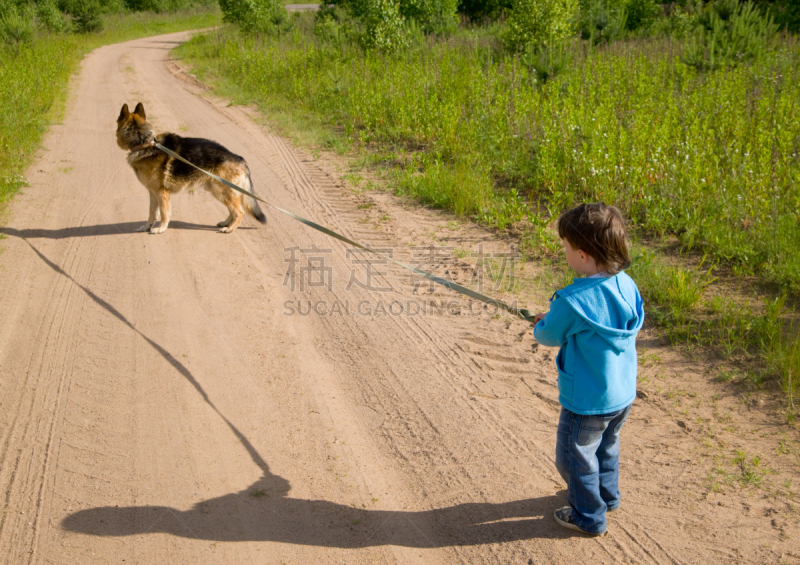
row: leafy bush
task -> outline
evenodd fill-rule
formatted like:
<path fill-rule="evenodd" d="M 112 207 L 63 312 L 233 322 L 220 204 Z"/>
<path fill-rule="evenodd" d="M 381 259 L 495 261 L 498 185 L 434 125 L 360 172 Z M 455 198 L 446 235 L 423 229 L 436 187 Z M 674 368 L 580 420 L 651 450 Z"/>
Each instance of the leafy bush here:
<path fill-rule="evenodd" d="M 580 4 L 580 13 L 578 19 L 578 27 L 583 39 L 592 39 L 594 43 L 608 42 L 620 38 L 625 30 L 633 31 L 649 27 L 655 20 L 661 9 L 656 0 L 582 0 Z"/>
<path fill-rule="evenodd" d="M 223 14 L 223 21 L 236 24 L 246 33 L 273 33 L 278 31 L 288 23 L 288 13 L 280 0 L 220 0 L 220 4 Z"/>
<path fill-rule="evenodd" d="M 661 9 L 655 0 L 628 0 L 625 5 L 625 28 L 632 31 L 650 25 L 654 20 Z"/>
<path fill-rule="evenodd" d="M 496 20 L 500 17 L 503 12 L 511 9 L 512 5 L 512 0 L 461 0 L 458 6 L 458 12 L 466 17 L 471 21 L 477 23 Z"/>
<path fill-rule="evenodd" d="M 17 47 L 23 43 L 27 43 L 32 41 L 34 32 L 33 17 L 33 11 L 30 5 L 17 6 L 11 3 L 0 6 L 0 37 L 5 43 Z"/>
<path fill-rule="evenodd" d="M 131 11 L 151 11 L 157 13 L 169 13 L 183 10 L 187 10 L 193 7 L 212 8 L 218 4 L 217 0 L 109 0 L 112 1 L 123 1 L 126 8 Z M 141 3 L 142 7 L 136 9 L 132 8 L 137 2 Z"/>
<path fill-rule="evenodd" d="M 618 0 L 584 0 L 581 4 L 578 26 L 582 39 L 591 40 L 596 44 L 617 39 L 625 28 L 626 14 L 623 3 Z"/>
<path fill-rule="evenodd" d="M 422 32 L 441 35 L 451 33 L 457 28 L 458 22 L 457 6 L 459 0 L 335 0 L 333 5 L 339 6 L 364 27 L 364 32 L 360 37 L 360 42 L 363 46 L 388 51 L 395 50 L 408 44 L 404 27 L 409 25 Z"/>
<path fill-rule="evenodd" d="M 563 42 L 554 45 L 544 46 L 537 49 L 532 48 L 528 48 L 519 59 L 528 69 L 530 76 L 535 76 L 540 83 L 544 83 L 550 80 L 566 71 L 572 59 L 572 52 L 566 48 Z"/>
<path fill-rule="evenodd" d="M 127 10 L 132 11 L 149 11 L 157 13 L 165 13 L 172 12 L 187 8 L 192 3 L 188 0 L 124 0 L 124 5 Z"/>
<path fill-rule="evenodd" d="M 403 4 L 397 0 L 337 0 L 328 7 L 324 7 L 317 13 L 315 34 L 322 36 L 329 36 L 334 32 L 338 35 L 344 34 L 351 37 L 364 49 L 391 52 L 407 47 L 409 43 L 407 35 L 409 24 L 413 27 L 416 22 L 407 19 L 403 13 Z M 418 16 L 424 7 L 424 0 L 415 4 L 415 8 L 408 8 L 409 12 Z M 325 20 L 334 20 L 341 25 L 335 26 Z"/>
<path fill-rule="evenodd" d="M 343 33 L 343 26 L 341 22 L 341 14 L 336 6 L 328 5 L 322 5 L 315 14 L 315 24 L 312 32 L 319 38 L 325 41 L 332 42 L 337 42 L 342 39 Z"/>
<path fill-rule="evenodd" d="M 43 0 L 36 5 L 36 19 L 39 26 L 42 30 L 52 33 L 59 33 L 65 31 L 68 26 L 63 14 L 58 9 L 53 0 Z"/>
<path fill-rule="evenodd" d="M 776 24 L 781 29 L 787 29 L 792 32 L 797 33 L 800 29 L 800 3 L 796 0 L 778 0 L 770 7 L 770 12 Z"/>
<path fill-rule="evenodd" d="M 126 7 L 124 0 L 98 0 L 100 7 L 101 14 L 122 14 L 129 11 Z M 164 4 L 167 6 L 171 6 L 174 0 L 169 0 Z M 175 8 L 176 10 L 180 8 Z"/>
<path fill-rule="evenodd" d="M 507 26 L 503 34 L 504 41 L 508 49 L 512 51 L 523 51 L 527 48 L 534 48 L 560 41 L 571 34 L 578 9 L 578 0 L 514 0 L 514 4 L 508 16 Z"/>
<path fill-rule="evenodd" d="M 366 0 L 362 18 L 366 30 L 360 37 L 362 46 L 367 49 L 375 49 L 386 52 L 396 51 L 408 45 L 408 41 L 404 31 L 404 18 L 400 12 L 400 5 L 394 0 Z"/>
<path fill-rule="evenodd" d="M 74 31 L 78 33 L 84 33 L 97 32 L 103 30 L 103 25 L 100 17 L 103 12 L 102 6 L 98 0 L 67 0 L 58 7 L 72 17 L 72 23 Z"/>
<path fill-rule="evenodd" d="M 463 211 L 493 207 L 492 182 L 501 190 L 516 188 L 534 207 L 555 214 L 579 201 L 615 201 L 641 230 L 677 237 L 682 246 L 708 253 L 712 260 L 800 291 L 800 193 L 800 121 L 797 116 L 800 93 L 800 39 L 781 38 L 781 51 L 765 50 L 752 65 L 700 73 L 676 57 L 682 46 L 666 39 L 613 45 L 597 50 L 577 49 L 571 64 L 555 79 L 531 89 L 531 83 L 540 83 L 538 57 L 548 58 L 545 50 L 518 54 L 498 53 L 494 43 L 472 41 L 463 41 L 415 41 L 402 56 L 387 56 L 375 49 L 365 52 L 345 40 L 330 46 L 314 37 L 246 41 L 236 34 L 214 35 L 207 45 L 194 40 L 181 49 L 187 56 L 195 48 L 195 59 L 210 73 L 227 77 L 235 89 L 272 110 L 314 116 L 341 129 L 349 138 L 412 148 L 430 155 L 419 167 L 405 166 L 408 185 L 431 202 L 446 202 Z M 448 173 L 459 180 L 457 196 L 438 198 L 436 185 L 449 186 Z M 436 182 L 423 179 L 435 170 Z M 470 174 L 461 169 L 468 165 L 476 169 Z"/>
<path fill-rule="evenodd" d="M 710 69 L 734 65 L 754 58 L 761 52 L 778 30 L 770 18 L 762 15 L 750 1 L 741 4 L 736 0 L 717 0 L 698 14 L 696 29 L 687 42 L 684 57 L 686 63 L 699 69 Z"/>
<path fill-rule="evenodd" d="M 685 38 L 688 33 L 692 30 L 696 22 L 695 17 L 684 10 L 679 6 L 674 6 L 667 17 L 656 19 L 649 30 L 653 36 L 668 36 L 679 40 Z"/>
<path fill-rule="evenodd" d="M 416 22 L 425 33 L 444 34 L 451 33 L 457 26 L 458 22 L 457 9 L 459 0 L 401 0 L 399 4 L 400 15 L 404 18 Z"/>

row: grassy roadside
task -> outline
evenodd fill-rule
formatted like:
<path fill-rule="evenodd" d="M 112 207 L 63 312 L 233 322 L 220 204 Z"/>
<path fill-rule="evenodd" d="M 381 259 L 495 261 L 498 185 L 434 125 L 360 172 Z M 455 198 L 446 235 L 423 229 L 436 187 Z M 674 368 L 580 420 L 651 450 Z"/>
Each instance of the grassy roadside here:
<path fill-rule="evenodd" d="M 675 344 L 713 349 L 725 365 L 720 380 L 736 378 L 753 387 L 777 381 L 787 393 L 788 418 L 794 418 L 793 400 L 800 368 L 800 341 L 791 305 L 800 286 L 798 184 L 800 180 L 800 122 L 794 120 L 800 72 L 800 46 L 792 38 L 757 65 L 702 75 L 680 62 L 679 47 L 666 41 L 626 42 L 603 49 L 572 53 L 574 71 L 546 82 L 523 59 L 498 56 L 488 35 L 473 29 L 444 42 L 423 38 L 400 56 L 366 53 L 338 38 L 323 38 L 308 15 L 296 16 L 294 30 L 277 39 L 245 37 L 230 28 L 194 39 L 177 50 L 204 80 L 233 102 L 258 104 L 283 131 L 305 145 L 355 152 L 358 164 L 384 175 L 391 190 L 500 229 L 514 228 L 530 254 L 552 259 L 553 270 L 562 270 L 550 222 L 562 210 L 579 200 L 603 200 L 620 204 L 632 219 L 636 232 L 649 236 L 648 245 L 638 245 L 632 272 L 648 302 L 648 314 Z M 659 251 L 667 241 L 692 255 Z M 736 279 L 751 281 L 743 291 Z"/>
<path fill-rule="evenodd" d="M 431 205 L 447 208 L 501 229 L 524 220 L 544 229 L 540 221 L 579 201 L 602 200 L 619 204 L 639 228 L 650 233 L 676 235 L 684 247 L 708 253 L 714 261 L 733 265 L 741 275 L 755 274 L 800 292 L 800 206 L 800 119 L 800 43 L 790 38 L 752 65 L 702 73 L 680 60 L 681 45 L 667 40 L 620 42 L 600 50 L 574 45 L 570 70 L 544 82 L 531 60 L 497 52 L 491 37 L 470 30 L 448 40 L 419 37 L 416 46 L 397 56 L 363 51 L 351 41 L 323 37 L 327 28 L 313 27 L 311 15 L 301 15 L 292 31 L 276 39 L 247 37 L 232 31 L 201 37 L 180 49 L 201 72 L 239 78 L 239 99 L 257 101 L 273 110 L 292 112 L 298 100 L 303 113 L 317 117 L 324 125 L 342 128 L 346 137 L 364 146 L 377 143 L 389 148 L 391 161 L 403 161 L 397 172 L 401 190 Z M 548 245 L 548 237 L 530 238 L 530 246 Z"/>
<path fill-rule="evenodd" d="M 25 184 L 24 171 L 29 164 L 49 125 L 59 120 L 67 96 L 69 80 L 85 54 L 100 46 L 148 36 L 219 25 L 221 18 L 217 7 L 213 10 L 195 10 L 170 14 L 135 13 L 126 15 L 113 15 L 104 17 L 104 31 L 96 34 L 48 34 L 38 37 L 35 41 L 16 50 L 9 48 L 0 51 L 0 213 L 4 206 Z"/>

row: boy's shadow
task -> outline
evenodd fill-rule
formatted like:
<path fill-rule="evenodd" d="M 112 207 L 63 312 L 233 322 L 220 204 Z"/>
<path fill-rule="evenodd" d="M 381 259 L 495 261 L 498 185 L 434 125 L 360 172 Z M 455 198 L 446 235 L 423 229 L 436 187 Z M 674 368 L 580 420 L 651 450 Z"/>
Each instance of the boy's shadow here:
<path fill-rule="evenodd" d="M 166 533 L 183 537 L 219 541 L 268 541 L 327 547 L 352 548 L 387 545 L 414 547 L 437 547 L 487 544 L 533 538 L 562 538 L 570 535 L 549 519 L 553 509 L 564 502 L 564 497 L 556 495 L 504 503 L 466 503 L 444 508 L 422 511 L 371 510 L 361 509 L 323 500 L 309 500 L 286 497 L 288 481 L 270 473 L 245 490 L 201 502 L 185 512 L 165 506 L 102 507 L 78 511 L 62 519 L 61 526 L 68 531 L 99 536 L 122 536 L 152 533 Z"/>
<path fill-rule="evenodd" d="M 538 537 L 561 538 L 570 536 L 549 517 L 554 508 L 565 503 L 564 494 L 502 503 L 468 503 L 426 511 L 366 510 L 323 500 L 309 500 L 286 497 L 291 483 L 271 472 L 268 465 L 248 439 L 215 405 L 198 380 L 185 365 L 151 337 L 144 333 L 111 304 L 80 283 L 25 239 L 33 251 L 52 269 L 69 280 L 99 306 L 105 309 L 152 347 L 173 369 L 187 381 L 241 443 L 253 462 L 261 469 L 262 478 L 245 490 L 204 501 L 185 511 L 163 506 L 101 507 L 83 510 L 71 514 L 62 520 L 61 526 L 68 531 L 100 536 L 120 536 L 153 533 L 168 533 L 178 536 L 220 541 L 271 541 L 328 547 L 354 548 L 384 545 L 415 547 L 437 547 L 486 544 Z"/>

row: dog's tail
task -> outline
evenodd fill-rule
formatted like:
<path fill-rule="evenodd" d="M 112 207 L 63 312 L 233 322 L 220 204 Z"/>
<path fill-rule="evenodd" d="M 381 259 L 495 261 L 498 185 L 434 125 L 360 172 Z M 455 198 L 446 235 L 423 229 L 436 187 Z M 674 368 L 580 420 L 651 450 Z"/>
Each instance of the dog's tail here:
<path fill-rule="evenodd" d="M 258 201 L 251 196 L 245 194 L 244 203 L 246 211 L 262 224 L 267 224 L 267 219 L 260 206 Z M 255 194 L 251 179 L 249 167 L 245 164 L 247 175 L 246 173 L 245 185 L 243 188 L 252 194 Z"/>

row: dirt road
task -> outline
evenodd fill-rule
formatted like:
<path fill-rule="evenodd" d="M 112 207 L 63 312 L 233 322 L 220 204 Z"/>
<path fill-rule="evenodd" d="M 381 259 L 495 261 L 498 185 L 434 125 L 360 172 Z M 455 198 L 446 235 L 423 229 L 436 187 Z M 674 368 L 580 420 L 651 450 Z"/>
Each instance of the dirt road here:
<path fill-rule="evenodd" d="M 164 64 L 170 50 L 188 35 L 175 34 L 104 47 L 88 56 L 75 80 L 63 124 L 53 127 L 29 176 L 30 186 L 11 205 L 0 262 L 0 484 L 4 498 L 0 526 L 0 561 L 11 563 L 402 563 L 630 563 L 773 562 L 796 555 L 796 529 L 777 532 L 753 500 L 753 513 L 718 514 L 717 502 L 704 497 L 691 469 L 690 438 L 656 406 L 637 400 L 623 445 L 623 508 L 611 519 L 608 536 L 594 540 L 557 528 L 551 511 L 565 502 L 565 491 L 552 463 L 558 410 L 552 351 L 535 347 L 527 324 L 482 314 L 392 315 L 412 302 L 458 298 L 438 288 L 432 293 L 392 267 L 377 265 L 368 286 L 365 267 L 343 245 L 267 209 L 268 226 L 246 223 L 232 235 L 219 234 L 213 226 L 227 214 L 208 194 L 181 194 L 173 199 L 173 222 L 163 235 L 136 233 L 146 218 L 148 198 L 113 139 L 120 104 L 142 101 L 156 130 L 213 138 L 248 160 L 258 195 L 372 245 L 394 248 L 394 258 L 410 261 L 418 250 L 408 245 L 435 222 L 423 211 L 391 210 L 396 229 L 361 222 L 364 210 L 324 169 L 250 119 L 248 110 L 208 102 Z M 697 488 L 694 498 L 680 493 Z"/>

